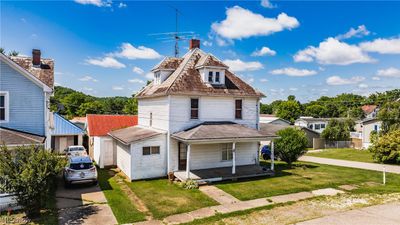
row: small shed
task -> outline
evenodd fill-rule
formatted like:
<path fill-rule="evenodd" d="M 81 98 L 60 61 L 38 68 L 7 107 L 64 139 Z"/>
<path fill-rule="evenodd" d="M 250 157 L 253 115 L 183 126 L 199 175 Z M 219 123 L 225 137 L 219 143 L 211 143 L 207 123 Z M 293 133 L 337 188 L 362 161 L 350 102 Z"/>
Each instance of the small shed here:
<path fill-rule="evenodd" d="M 57 113 L 53 113 L 53 125 L 50 132 L 51 134 L 51 146 L 52 150 L 58 153 L 63 153 L 64 149 L 72 145 L 82 145 L 82 143 L 84 132 L 81 128 L 74 124 Z"/>

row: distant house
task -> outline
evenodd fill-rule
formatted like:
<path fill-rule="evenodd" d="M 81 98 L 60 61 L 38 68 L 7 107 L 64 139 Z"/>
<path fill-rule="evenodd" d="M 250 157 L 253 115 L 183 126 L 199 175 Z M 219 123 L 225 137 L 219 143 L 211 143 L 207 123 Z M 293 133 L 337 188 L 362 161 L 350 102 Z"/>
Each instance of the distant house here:
<path fill-rule="evenodd" d="M 280 118 L 275 115 L 271 114 L 260 114 L 259 117 L 259 122 L 262 123 L 269 123 L 275 120 L 279 119 Z"/>
<path fill-rule="evenodd" d="M 375 105 L 365 105 L 361 107 L 361 108 L 364 113 L 365 118 L 368 119 L 376 118 L 379 108 Z"/>
<path fill-rule="evenodd" d="M 271 136 L 263 134 L 259 131 L 259 107 L 260 99 L 265 96 L 230 71 L 228 66 L 214 56 L 201 50 L 199 40 L 191 40 L 189 51 L 181 58 L 168 57 L 163 60 L 152 69 L 154 80 L 136 95 L 138 102 L 138 126 L 113 131 L 108 134 L 117 141 L 117 166 L 132 180 L 152 178 L 165 176 L 171 172 L 180 180 L 192 179 L 206 181 L 214 181 L 236 177 L 264 175 L 266 174 L 259 165 L 259 141 L 271 139 Z"/>
<path fill-rule="evenodd" d="M 304 127 L 309 128 L 309 129 L 317 132 L 320 133 L 325 129 L 328 124 L 328 122 L 333 118 L 321 118 L 305 117 L 301 117 L 295 121 L 295 126 Z"/>
<path fill-rule="evenodd" d="M 23 145 L 30 144 L 43 145 L 47 148 L 51 147 L 51 137 L 49 124 L 52 114 L 50 113 L 49 106 L 50 97 L 53 93 L 54 73 L 54 61 L 51 59 L 42 59 L 40 50 L 34 49 L 32 52 L 32 57 L 24 57 L 20 56 L 12 57 L 0 54 L 1 63 L 0 76 L 0 142 L 9 146 Z"/>
<path fill-rule="evenodd" d="M 371 118 L 369 119 L 367 118 L 362 121 L 362 147 L 365 149 L 372 145 L 370 138 L 370 136 L 373 131 L 378 132 L 382 129 L 381 128 L 382 122 L 376 118 Z"/>
<path fill-rule="evenodd" d="M 128 127 L 133 126 L 138 124 L 138 117 L 130 115 L 102 115 L 88 114 L 86 117 L 86 130 L 89 137 L 89 154 L 100 167 L 100 168 L 104 168 L 106 166 L 111 166 L 116 165 L 117 158 L 116 147 L 116 142 L 107 134 L 112 131 Z"/>
<path fill-rule="evenodd" d="M 74 117 L 70 120 L 68 120 L 79 127 L 84 130 L 85 128 L 86 121 L 86 117 Z"/>
<path fill-rule="evenodd" d="M 84 132 L 81 128 L 74 124 L 57 113 L 53 113 L 53 124 L 50 129 L 51 133 L 51 147 L 55 152 L 59 153 L 63 153 L 64 149 L 65 149 L 69 146 L 74 145 L 82 145 L 83 138 Z"/>

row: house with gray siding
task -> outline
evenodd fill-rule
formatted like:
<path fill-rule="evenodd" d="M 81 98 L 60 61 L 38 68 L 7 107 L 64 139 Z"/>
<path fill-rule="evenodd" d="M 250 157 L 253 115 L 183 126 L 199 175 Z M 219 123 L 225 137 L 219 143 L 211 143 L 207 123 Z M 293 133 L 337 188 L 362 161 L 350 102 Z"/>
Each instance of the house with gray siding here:
<path fill-rule="evenodd" d="M 50 97 L 53 92 L 54 72 L 54 62 L 50 59 L 41 59 L 41 55 L 40 50 L 32 50 L 33 57 L 10 57 L 0 53 L 1 62 L 0 79 L 0 127 L 1 131 L 0 142 L 7 145 L 12 146 L 27 144 L 44 144 L 45 148 L 50 148 L 50 126 L 51 116 L 49 108 Z"/>

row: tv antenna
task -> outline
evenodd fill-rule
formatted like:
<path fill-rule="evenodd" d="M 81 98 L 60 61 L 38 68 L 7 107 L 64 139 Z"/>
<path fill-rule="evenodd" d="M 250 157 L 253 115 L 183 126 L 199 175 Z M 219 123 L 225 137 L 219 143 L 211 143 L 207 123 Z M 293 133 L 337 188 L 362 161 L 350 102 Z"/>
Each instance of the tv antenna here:
<path fill-rule="evenodd" d="M 189 31 L 179 32 L 178 22 L 179 20 L 179 15 L 183 15 L 178 9 L 172 6 L 169 6 L 175 10 L 175 30 L 174 32 L 170 32 L 158 33 L 148 34 L 151 36 L 160 36 L 156 39 L 163 41 L 161 42 L 175 42 L 174 51 L 174 55 L 175 57 L 179 57 L 179 43 L 180 41 L 189 40 L 195 37 L 196 35 L 193 31 Z"/>

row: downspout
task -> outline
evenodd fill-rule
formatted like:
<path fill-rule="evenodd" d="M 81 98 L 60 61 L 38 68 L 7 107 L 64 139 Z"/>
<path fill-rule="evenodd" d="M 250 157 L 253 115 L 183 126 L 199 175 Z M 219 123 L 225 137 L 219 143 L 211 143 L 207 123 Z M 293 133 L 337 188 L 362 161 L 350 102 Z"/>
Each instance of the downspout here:
<path fill-rule="evenodd" d="M 171 114 L 170 116 L 171 110 L 170 97 L 172 96 L 168 95 L 168 117 L 167 134 L 167 138 L 166 142 L 167 148 L 167 176 L 169 172 L 171 172 L 170 153 L 170 122 Z"/>

